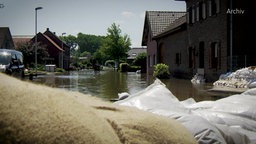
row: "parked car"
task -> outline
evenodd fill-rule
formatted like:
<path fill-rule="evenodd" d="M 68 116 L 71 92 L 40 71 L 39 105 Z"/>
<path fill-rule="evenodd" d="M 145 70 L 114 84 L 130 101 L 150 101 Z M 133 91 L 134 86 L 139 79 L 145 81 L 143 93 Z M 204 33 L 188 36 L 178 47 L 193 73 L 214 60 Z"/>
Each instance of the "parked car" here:
<path fill-rule="evenodd" d="M 0 49 L 0 71 L 11 75 L 20 77 L 24 77 L 24 68 L 23 59 L 23 55 L 20 51 L 8 49 Z"/>

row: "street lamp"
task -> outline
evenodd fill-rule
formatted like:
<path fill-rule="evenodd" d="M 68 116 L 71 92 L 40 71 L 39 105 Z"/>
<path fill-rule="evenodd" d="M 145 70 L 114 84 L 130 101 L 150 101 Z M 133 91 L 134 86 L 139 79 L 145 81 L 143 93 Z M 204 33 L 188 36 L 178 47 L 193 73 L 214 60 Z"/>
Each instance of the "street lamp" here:
<path fill-rule="evenodd" d="M 36 75 L 37 77 L 37 11 L 43 9 L 43 7 L 36 7 L 35 10 L 35 63 Z"/>
<path fill-rule="evenodd" d="M 63 49 L 62 54 L 62 68 L 64 68 L 64 55 L 63 51 L 64 53 L 63 44 L 63 39 L 62 42 L 62 51 Z M 62 35 L 62 39 L 63 37 L 63 36 L 67 33 L 63 32 Z"/>

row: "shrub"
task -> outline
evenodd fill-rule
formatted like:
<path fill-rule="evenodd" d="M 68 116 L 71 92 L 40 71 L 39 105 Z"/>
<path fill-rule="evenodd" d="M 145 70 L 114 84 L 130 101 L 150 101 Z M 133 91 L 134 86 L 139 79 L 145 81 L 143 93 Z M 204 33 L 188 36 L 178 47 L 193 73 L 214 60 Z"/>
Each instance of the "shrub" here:
<path fill-rule="evenodd" d="M 113 60 L 108 60 L 105 62 L 105 66 L 112 67 L 116 66 L 115 65 L 115 61 Z"/>
<path fill-rule="evenodd" d="M 62 68 L 55 68 L 55 72 L 61 72 L 61 73 L 66 71 Z"/>
<path fill-rule="evenodd" d="M 154 66 L 154 70 L 153 75 L 154 76 L 161 79 L 165 79 L 170 77 L 169 66 L 165 64 L 161 64 L 163 63 L 159 64 L 158 64 Z"/>
<path fill-rule="evenodd" d="M 129 67 L 128 63 L 121 63 L 120 66 L 120 71 L 123 72 L 127 72 L 128 71 L 128 67 Z"/>

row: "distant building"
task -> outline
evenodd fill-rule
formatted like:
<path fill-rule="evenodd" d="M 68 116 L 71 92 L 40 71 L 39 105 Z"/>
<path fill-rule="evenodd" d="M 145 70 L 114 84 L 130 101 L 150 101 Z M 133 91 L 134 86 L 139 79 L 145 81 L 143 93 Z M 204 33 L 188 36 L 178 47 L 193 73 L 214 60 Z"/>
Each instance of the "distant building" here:
<path fill-rule="evenodd" d="M 13 38 L 14 46 L 16 49 L 18 45 L 24 43 L 28 42 L 35 36 L 33 35 L 13 35 L 12 38 Z"/>
<path fill-rule="evenodd" d="M 135 48 L 131 48 L 128 52 L 127 62 L 128 60 L 128 62 L 132 62 L 138 55 L 139 54 L 145 52 L 146 54 L 147 50 L 145 47 L 133 47 Z"/>
<path fill-rule="evenodd" d="M 13 49 L 14 47 L 13 39 L 12 38 L 11 33 L 8 27 L 0 27 L 0 49 Z"/>
<path fill-rule="evenodd" d="M 37 41 L 41 43 L 39 44 L 45 45 L 49 54 L 49 58 L 45 59 L 47 60 L 54 64 L 58 67 L 60 68 L 69 69 L 70 61 L 70 47 L 64 42 L 57 37 L 59 36 L 57 36 L 47 28 L 45 32 L 43 33 L 39 32 L 37 35 Z M 35 37 L 33 37 L 32 39 L 33 43 L 35 41 Z"/>
<path fill-rule="evenodd" d="M 165 63 L 169 65 L 172 74 L 183 77 L 190 77 L 197 73 L 203 74 L 207 81 L 214 81 L 219 78 L 220 74 L 235 70 L 243 67 L 256 65 L 256 58 L 255 56 L 256 50 L 253 37 L 256 23 L 256 22 L 251 20 L 256 14 L 256 0 L 250 0 L 246 1 L 232 0 L 179 0 L 186 2 L 187 13 L 182 12 L 178 17 L 175 17 L 175 12 L 163 12 L 146 12 L 142 41 L 142 45 L 148 47 L 148 61 L 148 74 L 152 74 L 154 65 L 158 63 Z"/>

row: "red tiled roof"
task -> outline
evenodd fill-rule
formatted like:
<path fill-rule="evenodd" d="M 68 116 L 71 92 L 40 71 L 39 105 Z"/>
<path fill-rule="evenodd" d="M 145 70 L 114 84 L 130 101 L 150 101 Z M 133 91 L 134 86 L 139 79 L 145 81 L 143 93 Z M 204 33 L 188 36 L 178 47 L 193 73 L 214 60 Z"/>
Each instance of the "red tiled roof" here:
<path fill-rule="evenodd" d="M 13 36 L 13 40 L 15 48 L 17 47 L 19 43 L 24 43 L 29 42 L 32 38 L 32 36 Z"/>
<path fill-rule="evenodd" d="M 171 33 L 178 29 L 181 25 L 186 24 L 186 15 L 183 16 L 177 19 L 162 31 L 162 32 L 155 36 L 153 37 L 155 38 L 163 36 L 169 33 Z"/>
<path fill-rule="evenodd" d="M 60 47 L 50 38 L 46 35 L 42 33 L 41 33 L 48 41 L 52 43 L 55 47 L 61 51 L 65 51 Z"/>
<path fill-rule="evenodd" d="M 147 42 L 148 37 L 150 34 L 153 38 L 154 37 L 164 32 L 168 26 L 175 22 L 174 21 L 183 16 L 187 13 L 186 12 L 180 11 L 146 11 L 145 19 L 144 24 L 143 34 L 142 39 L 142 45 L 145 46 Z"/>
<path fill-rule="evenodd" d="M 185 15 L 186 13 L 186 12 L 168 11 L 147 11 L 146 14 L 146 16 L 150 25 L 153 36 L 153 37 L 161 33 L 177 19 Z"/>

